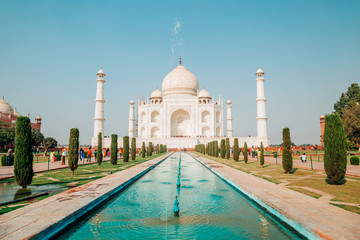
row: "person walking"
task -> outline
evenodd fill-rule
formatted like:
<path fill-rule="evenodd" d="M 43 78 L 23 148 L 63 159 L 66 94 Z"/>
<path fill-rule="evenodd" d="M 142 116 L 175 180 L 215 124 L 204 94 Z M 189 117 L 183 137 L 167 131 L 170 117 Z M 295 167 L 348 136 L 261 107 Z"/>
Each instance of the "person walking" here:
<path fill-rule="evenodd" d="M 92 152 L 90 147 L 87 152 L 87 162 L 91 162 L 91 158 Z"/>
<path fill-rule="evenodd" d="M 301 161 L 304 163 L 306 163 L 306 155 L 304 152 L 303 155 L 301 157 Z"/>
<path fill-rule="evenodd" d="M 6 159 L 6 166 L 10 166 L 10 162 L 12 151 L 12 150 L 10 147 L 7 152 Z"/>
<path fill-rule="evenodd" d="M 84 154 L 83 156 L 84 152 L 83 148 L 80 148 L 79 153 L 80 161 L 82 161 L 84 156 Z"/>
<path fill-rule="evenodd" d="M 64 148 L 62 153 L 62 157 L 60 158 L 62 158 L 62 162 L 61 165 L 65 165 L 65 160 L 67 155 L 66 148 Z"/>
<path fill-rule="evenodd" d="M 53 163 L 55 160 L 55 155 L 54 151 L 51 151 L 50 154 L 50 161 Z"/>
<path fill-rule="evenodd" d="M 96 147 L 94 153 L 95 158 L 95 162 L 97 159 L 97 151 Z"/>

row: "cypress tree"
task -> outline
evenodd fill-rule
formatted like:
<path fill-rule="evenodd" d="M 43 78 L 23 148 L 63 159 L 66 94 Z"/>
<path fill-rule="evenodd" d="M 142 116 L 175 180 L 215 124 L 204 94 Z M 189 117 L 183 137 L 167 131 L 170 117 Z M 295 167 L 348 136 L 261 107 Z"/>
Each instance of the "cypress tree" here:
<path fill-rule="evenodd" d="M 213 152 L 214 150 L 213 146 L 214 144 L 215 143 L 211 142 L 209 144 L 209 150 L 210 154 L 208 155 L 213 156 L 214 156 Z"/>
<path fill-rule="evenodd" d="M 264 162 L 264 151 L 263 142 L 261 142 L 260 151 L 260 164 L 263 168 Z"/>
<path fill-rule="evenodd" d="M 209 155 L 209 143 L 207 143 L 206 146 L 206 150 L 205 150 L 207 155 Z"/>
<path fill-rule="evenodd" d="M 32 178 L 34 173 L 33 170 L 33 163 L 32 146 L 31 125 L 29 117 L 25 117 L 19 116 L 16 121 L 15 134 L 15 152 L 14 173 L 17 184 L 23 188 L 25 188 L 32 183 Z"/>
<path fill-rule="evenodd" d="M 97 153 L 98 151 L 97 155 L 97 159 L 96 159 L 99 166 L 102 164 L 103 158 L 102 143 L 102 134 L 100 131 L 98 134 L 98 142 Z"/>
<path fill-rule="evenodd" d="M 225 139 L 221 139 L 220 150 L 221 158 L 224 159 L 226 154 Z"/>
<path fill-rule="evenodd" d="M 118 160 L 118 136 L 116 134 L 112 134 L 111 137 L 111 163 L 112 165 L 116 165 Z"/>
<path fill-rule="evenodd" d="M 128 136 L 124 136 L 123 139 L 123 162 L 128 162 L 129 160 L 129 138 Z"/>
<path fill-rule="evenodd" d="M 142 157 L 143 158 L 145 158 L 145 154 L 146 150 L 145 148 L 145 144 L 146 143 L 142 142 L 142 151 L 141 149 L 142 153 L 141 151 Z"/>
<path fill-rule="evenodd" d="M 152 142 L 149 142 L 149 156 L 152 156 L 153 150 L 153 146 Z"/>
<path fill-rule="evenodd" d="M 225 143 L 226 147 L 226 159 L 229 159 L 230 157 L 230 147 L 229 138 L 226 138 L 226 145 Z"/>
<path fill-rule="evenodd" d="M 135 160 L 136 156 L 136 139 L 134 138 L 132 138 L 131 143 L 131 159 L 134 160 Z"/>
<path fill-rule="evenodd" d="M 74 175 L 74 171 L 77 169 L 78 165 L 79 151 L 78 153 L 79 147 L 79 130 L 76 128 L 72 128 L 70 131 L 69 146 L 69 150 L 68 165 L 71 171 L 71 175 Z"/>
<path fill-rule="evenodd" d="M 288 127 L 285 127 L 283 130 L 283 154 L 282 165 L 285 172 L 285 173 L 289 173 L 292 169 L 293 161 L 291 152 L 290 147 L 291 149 L 291 144 L 290 131 Z"/>
<path fill-rule="evenodd" d="M 347 162 L 346 141 L 346 137 L 343 122 L 339 114 L 336 114 L 325 115 L 324 148 L 324 168 L 326 172 L 328 179 L 333 183 L 337 185 L 340 184 L 344 177 L 346 172 Z"/>
<path fill-rule="evenodd" d="M 234 140 L 233 153 L 233 157 L 234 161 L 237 161 L 235 162 L 239 161 L 239 149 L 238 138 L 235 138 Z"/>
<path fill-rule="evenodd" d="M 218 142 L 216 139 L 215 144 L 215 155 L 218 159 L 219 155 L 219 149 Z"/>
<path fill-rule="evenodd" d="M 244 144 L 244 161 L 247 165 L 248 161 L 248 149 L 246 141 Z"/>

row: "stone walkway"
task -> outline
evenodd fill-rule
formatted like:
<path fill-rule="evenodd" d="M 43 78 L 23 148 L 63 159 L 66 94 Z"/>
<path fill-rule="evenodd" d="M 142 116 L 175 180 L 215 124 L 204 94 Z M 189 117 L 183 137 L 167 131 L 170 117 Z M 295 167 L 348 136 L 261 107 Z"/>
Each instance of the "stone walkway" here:
<path fill-rule="evenodd" d="M 30 239 L 30 238 L 39 239 L 48 239 L 54 236 L 59 231 L 67 228 L 77 222 L 80 217 L 107 199 L 114 193 L 119 191 L 127 185 L 134 181 L 139 174 L 143 174 L 163 159 L 172 153 L 167 154 L 145 162 L 134 166 L 127 169 L 77 187 L 70 189 L 66 191 L 5 214 L 0 215 L 0 239 L 5 240 Z"/>
<path fill-rule="evenodd" d="M 320 193 L 324 198 L 317 199 L 295 191 L 291 190 L 284 186 L 270 182 L 217 162 L 203 157 L 197 157 L 197 154 L 189 153 L 195 156 L 206 165 L 213 169 L 227 179 L 231 181 L 249 194 L 256 197 L 264 203 L 277 211 L 287 218 L 298 223 L 301 227 L 306 229 L 313 233 L 322 239 L 360 239 L 360 215 L 355 213 L 350 212 L 329 204 L 332 196 Z"/>
<path fill-rule="evenodd" d="M 360 177 L 360 166 L 348 164 L 346 174 L 347 176 Z M 311 158 L 307 157 L 307 162 L 305 163 L 303 163 L 299 160 L 293 160 L 293 167 L 299 168 L 310 169 L 311 169 L 311 164 L 310 159 Z M 324 162 L 318 162 L 316 158 L 314 158 L 312 162 L 314 171 L 315 170 L 324 171 Z M 272 157 L 265 157 L 265 162 L 275 164 L 276 162 L 276 158 Z M 277 160 L 277 164 L 280 165 L 282 164 L 282 158 L 278 158 Z M 251 158 L 251 157 L 248 159 L 252 160 L 256 160 L 256 158 Z"/>
<path fill-rule="evenodd" d="M 57 161 L 53 163 L 50 162 L 49 165 L 48 164 L 48 162 L 34 163 L 33 164 L 33 168 L 35 173 L 43 172 L 48 170 L 48 166 L 50 170 L 54 170 L 59 169 L 68 168 L 68 164 L 66 159 L 65 165 L 61 165 L 61 161 Z M 0 180 L 3 179 L 14 177 L 14 167 L 12 166 L 3 166 L 5 167 L 0 167 Z M 92 162 L 86 162 L 86 159 L 84 162 L 85 165 L 89 164 L 93 164 L 97 162 L 93 160 L 95 159 L 93 158 L 92 157 Z M 109 161 L 110 159 L 110 157 L 106 157 L 102 160 L 105 161 Z M 83 165 L 83 162 L 79 160 L 79 166 Z"/>

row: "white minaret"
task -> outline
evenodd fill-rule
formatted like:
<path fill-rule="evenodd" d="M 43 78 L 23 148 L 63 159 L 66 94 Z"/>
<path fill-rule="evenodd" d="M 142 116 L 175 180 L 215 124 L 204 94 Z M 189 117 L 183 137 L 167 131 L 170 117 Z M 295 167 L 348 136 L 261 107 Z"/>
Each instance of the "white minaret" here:
<path fill-rule="evenodd" d="M 104 120 L 105 122 L 104 113 L 104 102 L 105 104 L 104 95 L 104 86 L 105 80 L 104 78 L 106 74 L 104 72 L 101 67 L 97 74 L 98 77 L 96 81 L 97 81 L 97 86 L 95 103 L 95 107 L 94 128 L 94 138 L 98 139 L 97 138 L 100 131 L 104 137 Z"/>
<path fill-rule="evenodd" d="M 260 66 L 256 73 L 257 91 L 257 100 L 256 98 L 257 106 L 257 119 L 256 117 L 257 123 L 257 137 L 267 137 L 267 119 L 268 119 L 266 115 L 266 100 L 264 90 L 264 73 L 261 69 Z"/>
<path fill-rule="evenodd" d="M 133 133 L 135 133 L 134 124 L 135 119 L 134 116 L 134 111 L 135 105 L 134 107 L 134 102 L 132 99 L 129 104 L 129 125 L 128 134 L 130 139 L 132 139 L 133 138 L 135 134 Z"/>
<path fill-rule="evenodd" d="M 227 120 L 226 118 L 227 122 L 227 137 L 231 137 L 233 136 L 232 119 L 232 107 L 231 105 L 232 103 L 229 99 L 226 104 L 227 104 Z"/>

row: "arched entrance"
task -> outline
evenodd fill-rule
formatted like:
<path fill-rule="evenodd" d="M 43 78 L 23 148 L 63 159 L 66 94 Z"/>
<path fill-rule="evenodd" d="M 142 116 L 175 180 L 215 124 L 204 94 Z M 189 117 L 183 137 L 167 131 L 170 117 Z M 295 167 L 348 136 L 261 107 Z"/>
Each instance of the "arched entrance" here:
<path fill-rule="evenodd" d="M 171 118 L 171 137 L 175 137 L 180 136 L 180 137 L 185 136 L 190 136 L 191 134 L 191 130 L 192 128 L 190 122 L 190 114 L 186 111 L 182 109 L 179 109 L 172 113 Z"/>

